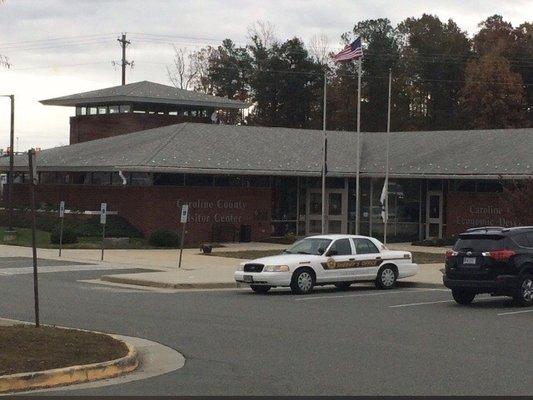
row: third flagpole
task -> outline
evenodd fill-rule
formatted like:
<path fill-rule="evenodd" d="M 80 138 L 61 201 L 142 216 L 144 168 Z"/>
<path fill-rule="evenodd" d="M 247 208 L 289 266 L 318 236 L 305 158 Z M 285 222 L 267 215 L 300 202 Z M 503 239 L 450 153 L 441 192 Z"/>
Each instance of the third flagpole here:
<path fill-rule="evenodd" d="M 389 211 L 388 207 L 388 203 L 389 169 L 389 163 L 390 141 L 391 117 L 391 98 L 392 76 L 392 71 L 390 67 L 389 72 L 388 102 L 387 122 L 386 145 L 386 150 L 385 183 L 384 182 L 386 195 L 384 200 L 385 202 L 385 209 L 384 232 L 384 243 L 387 244 L 387 230 Z"/>
<path fill-rule="evenodd" d="M 357 148 L 356 171 L 356 203 L 355 230 L 355 234 L 358 235 L 360 226 L 360 161 L 361 155 L 360 146 L 361 142 L 360 135 L 360 127 L 361 105 L 361 83 L 362 63 L 362 59 L 360 57 L 358 67 L 358 87 L 357 110 Z"/>
<path fill-rule="evenodd" d="M 321 233 L 324 234 L 326 233 L 326 220 L 325 216 L 326 210 L 326 184 L 327 162 L 327 144 L 326 121 L 326 110 L 327 102 L 326 98 L 327 84 L 327 76 L 325 71 L 324 74 L 323 115 L 323 154 L 322 177 L 322 206 L 321 213 L 322 211 L 321 220 Z"/>

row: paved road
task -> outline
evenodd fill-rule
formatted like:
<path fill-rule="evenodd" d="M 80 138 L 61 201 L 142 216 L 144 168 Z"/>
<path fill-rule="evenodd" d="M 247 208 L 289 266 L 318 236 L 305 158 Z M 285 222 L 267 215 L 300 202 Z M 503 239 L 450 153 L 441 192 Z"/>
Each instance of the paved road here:
<path fill-rule="evenodd" d="M 173 373 L 142 381 L 87 390 L 61 390 L 47 394 L 120 395 L 318 395 L 325 394 L 344 395 L 530 395 L 533 384 L 533 365 L 531 361 L 533 310 L 513 308 L 507 300 L 484 298 L 468 308 L 456 307 L 447 291 L 404 287 L 400 290 L 380 291 L 359 286 L 345 292 L 324 289 L 307 296 L 293 296 L 281 290 L 264 296 L 241 290 L 160 293 L 95 285 L 79 281 L 98 278 L 104 272 L 85 270 L 77 272 L 67 271 L 42 274 L 40 278 L 42 322 L 112 332 L 154 340 L 179 350 L 187 359 L 185 367 Z M 29 320 L 33 319 L 32 278 L 30 274 L 0 276 L 0 308 L 2 317 Z"/>

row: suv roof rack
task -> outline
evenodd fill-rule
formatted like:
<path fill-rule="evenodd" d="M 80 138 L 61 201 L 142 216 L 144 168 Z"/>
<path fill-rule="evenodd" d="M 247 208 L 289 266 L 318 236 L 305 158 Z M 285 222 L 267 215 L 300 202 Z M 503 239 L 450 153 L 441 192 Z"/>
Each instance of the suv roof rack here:
<path fill-rule="evenodd" d="M 520 226 L 516 227 L 506 228 L 505 231 L 510 231 L 526 229 L 533 229 L 533 226 Z"/>
<path fill-rule="evenodd" d="M 479 231 L 484 230 L 482 231 L 494 230 L 498 230 L 502 231 L 506 229 L 505 227 L 497 226 L 487 226 L 485 227 L 480 227 L 470 228 L 466 230 L 466 232 L 470 232 Z"/>

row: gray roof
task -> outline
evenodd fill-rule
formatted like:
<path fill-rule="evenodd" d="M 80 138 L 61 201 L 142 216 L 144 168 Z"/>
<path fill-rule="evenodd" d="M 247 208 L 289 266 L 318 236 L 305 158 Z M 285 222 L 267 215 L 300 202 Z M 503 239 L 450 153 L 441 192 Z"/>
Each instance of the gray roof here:
<path fill-rule="evenodd" d="M 150 103 L 174 105 L 181 105 L 202 106 L 220 108 L 229 108 L 240 109 L 248 107 L 248 104 L 237 100 L 233 100 L 222 97 L 214 96 L 199 92 L 180 89 L 170 86 L 147 81 L 142 81 L 134 83 L 81 93 L 39 101 L 45 105 L 72 106 L 83 105 L 113 103 L 125 102 Z"/>
<path fill-rule="evenodd" d="M 304 176 L 320 176 L 321 170 L 323 132 L 316 130 L 185 123 L 41 151 L 36 158 L 40 171 L 89 171 L 104 170 L 182 172 L 227 174 L 258 174 Z M 394 177 L 477 177 L 481 178 L 516 177 L 533 177 L 533 129 L 409 132 L 391 132 L 390 161 L 390 174 Z M 357 133 L 341 131 L 328 131 L 328 176 L 355 176 Z M 385 133 L 361 133 L 362 148 L 361 169 L 362 176 L 383 176 L 385 171 Z M 25 169 L 27 162 L 25 157 L 16 157 L 16 166 Z M 7 169 L 7 158 L 0 161 L 1 169 Z"/>

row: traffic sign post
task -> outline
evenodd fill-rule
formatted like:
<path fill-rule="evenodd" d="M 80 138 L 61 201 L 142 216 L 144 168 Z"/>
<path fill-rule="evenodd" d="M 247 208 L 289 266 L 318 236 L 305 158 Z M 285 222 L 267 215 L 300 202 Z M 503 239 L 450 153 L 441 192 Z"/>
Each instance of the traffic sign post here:
<path fill-rule="evenodd" d="M 59 257 L 61 257 L 62 251 L 63 236 L 64 218 L 65 207 L 65 203 L 64 201 L 60 201 L 59 211 L 60 223 L 60 229 L 59 248 Z"/>
<path fill-rule="evenodd" d="M 30 197 L 32 221 L 32 244 L 33 266 L 34 288 L 34 301 L 35 323 L 36 328 L 40 326 L 39 309 L 38 279 L 37 259 L 36 242 L 36 226 L 35 203 L 35 186 L 38 181 L 38 177 L 36 167 L 36 154 L 34 148 L 28 151 L 29 170 L 30 180 L 29 184 L 30 186 Z"/>
<path fill-rule="evenodd" d="M 104 251 L 105 245 L 104 247 L 105 237 L 106 216 L 107 212 L 107 203 L 101 203 L 100 218 L 100 222 L 102 226 L 102 233 L 101 254 L 101 261 L 105 260 L 104 259 Z"/>
<path fill-rule="evenodd" d="M 184 245 L 185 229 L 188 218 L 189 205 L 187 204 L 183 204 L 181 208 L 181 216 L 180 221 L 182 225 L 181 243 L 180 248 L 179 264 L 178 268 L 181 268 L 182 260 L 182 254 Z"/>

